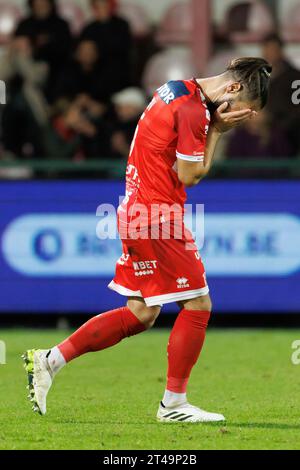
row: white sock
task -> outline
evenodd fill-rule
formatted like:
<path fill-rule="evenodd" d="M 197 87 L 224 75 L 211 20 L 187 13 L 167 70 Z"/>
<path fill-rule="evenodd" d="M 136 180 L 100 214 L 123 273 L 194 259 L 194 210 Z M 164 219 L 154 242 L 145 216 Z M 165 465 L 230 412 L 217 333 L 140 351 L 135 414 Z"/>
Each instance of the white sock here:
<path fill-rule="evenodd" d="M 46 355 L 48 362 L 48 364 L 54 376 L 55 375 L 67 364 L 64 358 L 64 357 L 57 346 L 53 347 L 47 355 Z"/>
<path fill-rule="evenodd" d="M 175 393 L 168 390 L 165 390 L 164 396 L 162 402 L 166 407 L 174 407 L 182 404 L 187 403 L 187 398 L 186 393 Z"/>

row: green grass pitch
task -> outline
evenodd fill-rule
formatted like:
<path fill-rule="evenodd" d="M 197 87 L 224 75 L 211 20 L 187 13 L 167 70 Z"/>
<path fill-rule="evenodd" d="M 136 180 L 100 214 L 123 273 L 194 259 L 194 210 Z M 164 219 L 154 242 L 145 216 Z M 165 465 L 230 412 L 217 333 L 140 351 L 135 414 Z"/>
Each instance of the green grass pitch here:
<path fill-rule="evenodd" d="M 5 341 L 7 348 L 7 365 L 0 365 L 0 449 L 123 449 L 175 450 L 202 449 L 300 449 L 300 366 L 291 364 L 292 341 L 300 338 L 300 330 L 210 330 L 201 358 L 193 373 L 189 388 L 190 402 L 210 411 L 223 413 L 227 418 L 227 424 L 159 424 L 155 418 L 158 404 L 165 385 L 167 330 L 154 330 L 125 341 L 112 349 L 82 357 L 65 368 L 57 377 L 48 399 L 48 413 L 44 418 L 32 413 L 26 398 L 26 379 L 20 356 L 25 349 L 35 347 L 50 347 L 68 334 L 63 332 L 22 330 L 10 331 L 0 330 L 0 340 Z"/>

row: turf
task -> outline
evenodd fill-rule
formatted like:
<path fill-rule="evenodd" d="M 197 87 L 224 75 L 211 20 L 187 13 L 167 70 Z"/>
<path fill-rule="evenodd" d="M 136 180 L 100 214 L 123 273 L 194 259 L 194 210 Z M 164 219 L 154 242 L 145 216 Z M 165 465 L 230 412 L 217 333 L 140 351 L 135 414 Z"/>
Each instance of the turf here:
<path fill-rule="evenodd" d="M 211 411 L 222 412 L 228 418 L 227 425 L 207 424 L 159 424 L 155 419 L 158 402 L 164 389 L 168 330 L 155 330 L 125 341 L 113 349 L 83 357 L 66 367 L 57 378 L 48 400 L 48 414 L 43 418 L 32 413 L 26 398 L 26 379 L 20 358 L 21 352 L 30 347 L 49 347 L 63 338 L 68 332 L 19 330 L 13 331 L 0 331 L 0 339 L 7 343 L 7 364 L 0 366 L 0 449 L 161 449 L 300 449 L 300 367 L 291 364 L 291 344 L 296 339 L 300 339 L 300 331 L 228 330 L 213 330 L 209 332 L 201 360 L 194 370 L 189 389 L 191 402 Z"/>

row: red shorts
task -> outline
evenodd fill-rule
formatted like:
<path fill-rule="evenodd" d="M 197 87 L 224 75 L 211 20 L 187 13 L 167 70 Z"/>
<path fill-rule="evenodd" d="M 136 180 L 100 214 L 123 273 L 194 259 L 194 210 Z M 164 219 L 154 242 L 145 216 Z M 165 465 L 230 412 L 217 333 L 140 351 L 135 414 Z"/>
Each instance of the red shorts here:
<path fill-rule="evenodd" d="M 114 280 L 109 284 L 109 288 L 127 297 L 140 297 L 144 299 L 147 306 L 154 306 L 191 299 L 209 294 L 209 290 L 206 280 L 205 270 L 199 252 L 190 232 L 186 228 L 181 239 L 139 239 L 135 240 L 131 239 L 123 240 L 123 253 L 116 265 L 116 274 Z"/>

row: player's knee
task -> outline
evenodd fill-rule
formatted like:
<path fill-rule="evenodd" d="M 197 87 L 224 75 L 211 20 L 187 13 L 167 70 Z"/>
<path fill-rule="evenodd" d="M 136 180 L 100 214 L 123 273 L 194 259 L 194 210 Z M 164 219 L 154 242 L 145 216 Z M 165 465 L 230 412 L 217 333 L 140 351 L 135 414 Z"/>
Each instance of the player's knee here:
<path fill-rule="evenodd" d="M 149 329 L 153 327 L 155 323 L 158 316 L 158 315 L 151 313 L 146 318 L 144 323 L 147 329 Z"/>
<path fill-rule="evenodd" d="M 196 310 L 212 312 L 212 303 L 211 299 L 209 295 L 205 295 L 207 296 L 200 296 L 194 299 L 184 302 L 184 308 L 188 310 Z"/>
<path fill-rule="evenodd" d="M 144 306 L 146 307 L 140 309 L 138 313 L 138 317 L 141 322 L 145 325 L 147 329 L 149 329 L 153 327 L 157 318 L 159 315 L 160 311 L 160 307 L 148 307 Z"/>
<path fill-rule="evenodd" d="M 161 308 L 159 306 L 151 307 L 147 307 L 145 303 L 141 301 L 137 300 L 128 300 L 128 307 L 140 321 L 144 324 L 147 329 L 149 329 L 154 325 L 156 320 L 160 313 Z"/>

